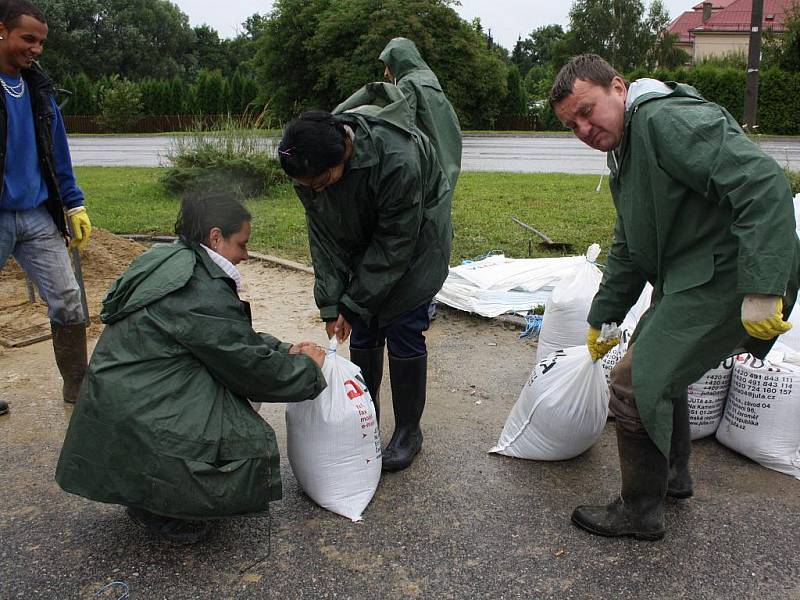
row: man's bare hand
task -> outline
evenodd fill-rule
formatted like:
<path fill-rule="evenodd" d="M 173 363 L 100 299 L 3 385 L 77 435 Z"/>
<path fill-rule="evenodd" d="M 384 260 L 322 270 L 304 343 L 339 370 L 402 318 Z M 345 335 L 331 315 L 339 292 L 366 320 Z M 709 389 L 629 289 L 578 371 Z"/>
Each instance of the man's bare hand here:
<path fill-rule="evenodd" d="M 330 321 L 326 322 L 326 332 L 329 339 L 335 335 L 340 343 L 344 342 L 350 335 L 352 328 L 348 321 L 344 318 L 343 314 L 339 314 L 337 321 Z"/>

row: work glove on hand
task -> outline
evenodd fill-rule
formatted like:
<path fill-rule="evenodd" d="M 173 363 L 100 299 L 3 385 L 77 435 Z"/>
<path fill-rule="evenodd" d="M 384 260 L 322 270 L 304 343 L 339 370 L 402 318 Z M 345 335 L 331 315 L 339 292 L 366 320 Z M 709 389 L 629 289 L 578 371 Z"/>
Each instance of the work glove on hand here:
<path fill-rule="evenodd" d="M 749 294 L 744 297 L 741 309 L 741 315 L 742 323 L 748 335 L 757 339 L 770 340 L 786 332 L 792 328 L 792 324 L 782 320 L 783 302 L 781 296 L 754 294 Z"/>
<path fill-rule="evenodd" d="M 90 238 L 92 226 L 85 207 L 81 206 L 67 210 L 67 214 L 70 220 L 72 228 L 72 239 L 70 243 L 71 248 L 77 247 L 81 251 Z"/>
<path fill-rule="evenodd" d="M 593 362 L 604 357 L 612 348 L 618 344 L 620 340 L 619 336 L 608 339 L 601 338 L 601 331 L 593 327 L 590 327 L 587 336 L 587 345 L 591 358 Z"/>

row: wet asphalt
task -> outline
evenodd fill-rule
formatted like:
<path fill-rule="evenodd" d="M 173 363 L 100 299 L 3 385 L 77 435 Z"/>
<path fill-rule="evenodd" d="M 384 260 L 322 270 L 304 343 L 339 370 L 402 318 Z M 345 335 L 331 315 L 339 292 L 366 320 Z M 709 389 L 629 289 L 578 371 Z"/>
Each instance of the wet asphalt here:
<path fill-rule="evenodd" d="M 464 134 L 461 169 L 468 172 L 475 171 L 537 173 L 607 174 L 606 157 L 604 153 L 593 150 L 570 135 L 521 133 L 517 134 Z M 175 148 L 174 138 L 168 136 L 79 136 L 70 138 L 70 147 L 73 164 L 79 166 L 139 166 L 153 167 L 169 165 L 169 156 Z M 786 137 L 774 138 L 759 136 L 755 141 L 783 167 L 800 170 L 800 139 Z"/>
<path fill-rule="evenodd" d="M 385 475 L 362 523 L 355 523 L 319 508 L 300 491 L 285 457 L 284 405 L 264 405 L 261 414 L 274 426 L 283 455 L 284 499 L 271 505 L 269 515 L 218 522 L 206 543 L 179 547 L 150 537 L 127 519 L 121 507 L 96 503 L 62 492 L 53 481 L 53 472 L 71 410 L 62 404 L 52 382 L 58 380 L 51 355 L 29 347 L 0 355 L 1 394 L 12 403 L 12 413 L 0 421 L 0 598 L 118 598 L 126 587 L 131 599 L 248 598 L 449 598 L 456 599 L 553 598 L 608 598 L 777 599 L 800 598 L 799 481 L 763 468 L 725 448 L 711 438 L 695 442 L 692 460 L 696 495 L 688 501 L 667 503 L 667 537 L 656 543 L 594 537 L 572 526 L 568 517 L 576 504 L 609 501 L 618 490 L 619 478 L 612 421 L 595 447 L 574 460 L 553 463 L 527 461 L 488 454 L 533 364 L 534 345 L 517 339 L 518 332 L 510 327 L 442 309 L 428 335 L 430 355 L 429 400 L 423 421 L 425 448 L 409 470 Z M 1 374 L 30 363 L 36 378 L 30 385 L 16 386 Z M 389 386 L 384 382 L 382 436 L 387 440 L 392 428 Z M 104 593 L 97 592 L 114 581 L 122 582 Z"/>

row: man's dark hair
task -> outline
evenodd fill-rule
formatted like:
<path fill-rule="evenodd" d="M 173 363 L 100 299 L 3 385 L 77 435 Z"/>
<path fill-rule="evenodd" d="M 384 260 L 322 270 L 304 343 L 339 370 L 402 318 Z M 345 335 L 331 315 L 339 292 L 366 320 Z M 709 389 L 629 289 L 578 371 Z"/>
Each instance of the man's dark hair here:
<path fill-rule="evenodd" d="M 175 226 L 175 231 L 182 240 L 190 244 L 206 243 L 210 230 L 217 226 L 221 231 L 224 239 L 241 230 L 243 222 L 251 220 L 251 215 L 243 205 L 230 194 L 218 191 L 191 193 L 183 197 L 179 214 Z"/>
<path fill-rule="evenodd" d="M 46 23 L 46 18 L 41 10 L 27 0 L 0 0 L 0 21 L 9 31 L 15 28 L 18 24 L 22 16 L 30 16 L 42 23 Z"/>
<path fill-rule="evenodd" d="M 562 67 L 555 79 L 549 95 L 549 103 L 553 108 L 572 93 L 575 81 L 580 79 L 602 86 L 607 89 L 611 86 L 614 77 L 621 77 L 618 71 L 602 58 L 595 54 L 581 54 L 571 58 L 569 62 Z"/>
<path fill-rule="evenodd" d="M 330 113 L 318 110 L 303 113 L 287 125 L 278 148 L 278 155 L 282 168 L 290 177 L 305 178 L 315 177 L 340 163 L 345 155 L 348 136 L 343 124 Z"/>

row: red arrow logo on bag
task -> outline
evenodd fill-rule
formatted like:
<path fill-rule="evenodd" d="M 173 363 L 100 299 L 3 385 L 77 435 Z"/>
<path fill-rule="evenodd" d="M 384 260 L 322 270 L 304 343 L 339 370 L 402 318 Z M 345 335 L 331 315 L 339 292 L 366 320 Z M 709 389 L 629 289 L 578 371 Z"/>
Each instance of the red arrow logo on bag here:
<path fill-rule="evenodd" d="M 349 399 L 353 400 L 359 397 L 364 395 L 363 391 L 356 382 L 351 379 L 344 381 L 345 388 L 351 385 L 352 389 L 347 390 L 346 394 Z"/>

